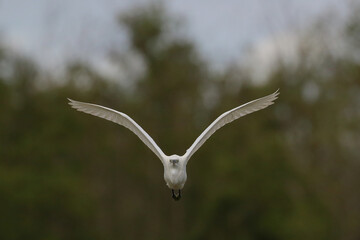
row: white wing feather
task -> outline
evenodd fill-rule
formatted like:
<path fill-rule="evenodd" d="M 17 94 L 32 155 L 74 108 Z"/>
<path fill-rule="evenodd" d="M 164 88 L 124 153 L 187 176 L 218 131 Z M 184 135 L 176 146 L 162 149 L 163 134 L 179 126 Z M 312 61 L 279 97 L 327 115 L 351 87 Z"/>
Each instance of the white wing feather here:
<path fill-rule="evenodd" d="M 123 126 L 127 128 L 139 137 L 141 141 L 155 153 L 163 163 L 166 156 L 163 152 L 145 130 L 138 125 L 134 120 L 127 115 L 121 112 L 102 106 L 94 104 L 75 101 L 70 99 L 67 100 L 71 101 L 68 103 L 74 108 L 79 111 L 93 115 L 113 122 Z"/>
<path fill-rule="evenodd" d="M 239 118 L 251 113 L 265 108 L 274 103 L 274 100 L 276 100 L 279 93 L 278 89 L 276 92 L 270 95 L 251 101 L 233 109 L 226 112 L 221 115 L 207 127 L 186 152 L 183 157 L 187 162 L 190 158 L 205 142 L 213 133 L 225 125 Z"/>

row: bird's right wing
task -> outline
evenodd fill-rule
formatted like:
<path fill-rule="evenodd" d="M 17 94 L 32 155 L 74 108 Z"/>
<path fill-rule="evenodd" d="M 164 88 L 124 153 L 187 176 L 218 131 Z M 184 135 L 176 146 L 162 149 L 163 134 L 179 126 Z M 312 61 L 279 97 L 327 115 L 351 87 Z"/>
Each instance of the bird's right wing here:
<path fill-rule="evenodd" d="M 86 113 L 108 120 L 123 126 L 127 128 L 138 136 L 142 142 L 154 152 L 163 163 L 166 156 L 163 152 L 154 141 L 143 128 L 138 125 L 134 120 L 127 115 L 121 112 L 102 106 L 94 104 L 81 102 L 68 99 L 71 106 L 77 110 Z"/>
<path fill-rule="evenodd" d="M 251 101 L 233 109 L 226 112 L 221 115 L 207 127 L 186 152 L 183 157 L 187 162 L 190 158 L 205 142 L 213 133 L 225 125 L 241 117 L 251 113 L 265 108 L 272 104 L 276 100 L 279 93 L 277 89 L 277 91 L 267 96 Z"/>

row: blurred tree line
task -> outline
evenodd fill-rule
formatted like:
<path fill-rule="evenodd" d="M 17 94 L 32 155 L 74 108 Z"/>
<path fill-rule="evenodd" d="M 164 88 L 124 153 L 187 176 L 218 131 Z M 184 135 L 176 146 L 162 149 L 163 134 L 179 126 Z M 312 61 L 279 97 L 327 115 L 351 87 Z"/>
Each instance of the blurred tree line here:
<path fill-rule="evenodd" d="M 240 69 L 214 73 L 200 56 L 192 42 L 168 31 L 172 20 L 160 6 L 137 9 L 119 18 L 119 22 L 127 28 L 133 53 L 140 57 L 145 66 L 144 73 L 132 82 L 132 90 L 99 74 L 87 64 L 79 62 L 70 63 L 62 80 L 41 71 L 30 59 L 12 54 L 5 48 L 0 48 L 0 239 L 250 239 L 335 239 L 354 240 L 360 238 L 360 53 L 360 20 L 355 10 L 342 31 L 351 50 L 345 57 L 335 57 L 325 48 L 319 61 L 313 62 L 311 46 L 305 40 L 299 50 L 299 61 L 294 68 L 281 63 L 263 85 L 254 85 L 251 77 Z M 67 97 L 100 104 L 125 112 L 135 119 L 154 139 L 167 154 L 183 154 L 196 138 L 219 114 L 240 104 L 273 92 L 279 87 L 281 94 L 275 105 L 231 124 L 215 134 L 193 157 L 188 166 L 188 179 L 181 202 L 174 202 L 163 180 L 163 167 L 154 154 L 128 130 L 112 123 L 76 112 L 67 105 Z"/>

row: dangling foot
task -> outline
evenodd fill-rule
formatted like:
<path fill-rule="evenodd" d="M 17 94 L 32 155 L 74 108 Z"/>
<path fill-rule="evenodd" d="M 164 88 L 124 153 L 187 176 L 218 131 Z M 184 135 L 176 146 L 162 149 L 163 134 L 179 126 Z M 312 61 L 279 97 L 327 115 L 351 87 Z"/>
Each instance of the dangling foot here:
<path fill-rule="evenodd" d="M 171 189 L 172 193 L 172 198 L 176 201 L 180 200 L 181 198 L 181 190 L 178 190 L 178 194 L 176 196 L 174 189 Z"/>

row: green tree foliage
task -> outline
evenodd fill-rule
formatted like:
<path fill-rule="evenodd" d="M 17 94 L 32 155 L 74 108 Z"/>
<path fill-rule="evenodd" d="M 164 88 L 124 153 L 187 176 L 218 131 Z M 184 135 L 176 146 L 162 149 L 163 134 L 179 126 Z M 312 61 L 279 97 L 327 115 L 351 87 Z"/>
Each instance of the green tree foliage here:
<path fill-rule="evenodd" d="M 132 49 L 145 64 L 145 72 L 132 83 L 133 89 L 130 95 L 127 88 L 116 82 L 109 81 L 84 63 L 69 63 L 64 81 L 59 84 L 58 80 L 39 71 L 30 60 L 9 54 L 4 48 L 0 53 L 0 239 L 250 239 L 337 239 L 354 240 L 360 238 L 360 209 L 359 126 L 360 66 L 355 60 L 326 57 L 322 65 L 309 67 L 306 53 L 295 68 L 279 67 L 269 78 L 265 86 L 253 86 L 251 78 L 243 74 L 234 74 L 230 71 L 221 76 L 208 71 L 207 63 L 198 54 L 192 42 L 169 31 L 172 20 L 160 6 L 137 9 L 119 18 L 119 22 L 127 28 Z M 280 98 L 274 106 L 235 122 L 215 134 L 192 158 L 188 165 L 188 179 L 181 202 L 173 202 L 162 178 L 163 170 L 160 161 L 129 131 L 109 122 L 74 111 L 67 104 L 67 97 L 108 106 L 125 112 L 135 119 L 154 139 L 167 154 L 183 154 L 205 127 L 221 113 L 242 103 L 272 92 L 281 88 Z M 352 21 L 349 28 L 353 34 L 360 22 Z"/>

